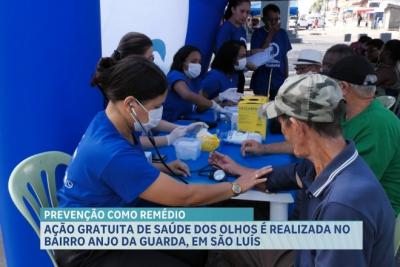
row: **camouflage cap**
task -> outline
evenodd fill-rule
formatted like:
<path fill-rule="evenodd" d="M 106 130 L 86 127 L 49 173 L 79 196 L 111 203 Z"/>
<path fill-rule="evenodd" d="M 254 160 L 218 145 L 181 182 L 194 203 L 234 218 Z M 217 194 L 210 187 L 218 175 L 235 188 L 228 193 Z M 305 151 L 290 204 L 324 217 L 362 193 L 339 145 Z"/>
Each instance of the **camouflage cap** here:
<path fill-rule="evenodd" d="M 274 101 L 269 102 L 263 106 L 264 114 L 269 118 L 273 118 L 285 114 L 291 117 L 306 121 L 321 122 L 333 122 L 334 118 L 334 110 L 343 97 L 341 89 L 337 83 L 332 79 L 324 75 L 307 73 L 302 75 L 297 75 L 287 78 L 284 83 L 280 88 Z"/>

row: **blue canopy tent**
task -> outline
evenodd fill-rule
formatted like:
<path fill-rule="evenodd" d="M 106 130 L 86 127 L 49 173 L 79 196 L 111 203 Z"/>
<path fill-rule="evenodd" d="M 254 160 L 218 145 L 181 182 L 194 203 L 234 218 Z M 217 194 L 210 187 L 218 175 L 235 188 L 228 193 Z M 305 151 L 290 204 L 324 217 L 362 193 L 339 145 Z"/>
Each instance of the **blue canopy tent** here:
<path fill-rule="evenodd" d="M 298 14 L 298 8 L 297 6 L 293 6 L 289 8 L 289 16 L 297 16 Z"/>
<path fill-rule="evenodd" d="M 0 98 L 0 178 L 0 229 L 3 236 L 6 262 L 8 267 L 31 266 L 52 267 L 50 259 L 46 252 L 40 249 L 38 237 L 14 205 L 8 191 L 8 179 L 14 167 L 25 158 L 41 152 L 56 150 L 72 154 L 91 120 L 98 111 L 103 109 L 104 102 L 100 92 L 89 87 L 94 68 L 102 53 L 102 42 L 108 35 L 102 33 L 101 22 L 119 16 L 125 8 L 113 9 L 116 5 L 132 5 L 136 8 L 146 5 L 151 1 L 132 0 L 128 1 L 115 1 L 107 0 L 97 1 L 63 0 L 59 1 L 47 0 L 34 2 L 30 0 L 0 1 L 0 4 L 0 30 L 0 34 L 6 41 L 0 42 L 1 63 Z M 185 9 L 181 8 L 180 12 L 189 15 L 184 24 L 156 25 L 156 33 L 153 38 L 155 43 L 154 47 L 164 61 L 168 49 L 174 45 L 175 39 L 159 38 L 162 34 L 169 36 L 181 29 L 182 34 L 179 46 L 186 44 L 193 44 L 201 50 L 204 58 L 211 58 L 213 43 L 227 0 L 186 0 Z M 122 31 L 110 45 L 115 47 L 122 35 L 132 29 Z M 156 17 L 163 15 L 164 9 L 154 10 L 150 13 Z M 110 4 L 110 8 L 100 8 L 101 4 Z M 160 5 L 166 0 L 152 0 Z M 183 1 L 175 1 L 178 9 Z M 114 26 L 110 32 L 114 33 L 119 28 Z M 109 13 L 101 15 L 101 10 Z M 111 12 L 117 12 L 110 16 L 106 16 Z M 59 181 L 62 183 L 62 174 Z M 172 1 L 167 1 L 170 6 Z"/>

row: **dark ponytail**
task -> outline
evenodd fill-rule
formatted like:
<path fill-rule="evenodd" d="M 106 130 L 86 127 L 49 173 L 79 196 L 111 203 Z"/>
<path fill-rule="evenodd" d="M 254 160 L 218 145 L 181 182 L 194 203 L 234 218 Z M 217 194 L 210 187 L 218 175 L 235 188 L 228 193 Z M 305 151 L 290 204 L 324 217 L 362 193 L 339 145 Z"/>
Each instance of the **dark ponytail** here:
<path fill-rule="evenodd" d="M 147 36 L 144 34 L 136 32 L 129 32 L 122 37 L 119 43 L 117 48 L 113 53 L 111 57 L 116 60 L 119 60 L 125 57 L 132 55 L 143 56 L 149 48 L 153 46 L 151 39 Z"/>
<path fill-rule="evenodd" d="M 232 8 L 235 8 L 243 3 L 247 2 L 247 3 L 251 4 L 250 0 L 229 0 L 229 2 L 224 15 L 224 20 L 227 20 L 231 18 L 232 14 Z"/>
<path fill-rule="evenodd" d="M 108 100 L 113 101 L 123 100 L 129 96 L 133 96 L 140 101 L 144 101 L 153 99 L 165 93 L 167 89 L 167 81 L 164 74 L 155 64 L 140 56 L 130 56 L 117 60 L 110 57 L 102 58 L 99 61 L 97 65 L 95 74 L 92 79 L 91 86 L 97 86 Z"/>

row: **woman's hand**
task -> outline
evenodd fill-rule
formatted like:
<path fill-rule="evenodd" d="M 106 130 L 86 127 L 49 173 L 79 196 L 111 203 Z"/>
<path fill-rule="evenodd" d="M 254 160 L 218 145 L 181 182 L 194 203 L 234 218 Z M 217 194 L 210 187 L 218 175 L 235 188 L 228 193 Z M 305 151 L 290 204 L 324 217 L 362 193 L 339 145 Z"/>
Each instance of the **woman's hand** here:
<path fill-rule="evenodd" d="M 257 68 L 257 66 L 250 62 L 247 62 L 246 64 L 246 68 L 250 70 L 255 71 Z M 265 50 L 260 51 L 262 52 Z"/>
<path fill-rule="evenodd" d="M 209 128 L 207 124 L 203 122 L 194 122 L 196 123 L 192 123 L 187 126 L 186 127 L 187 132 L 193 133 L 191 132 L 196 133 L 200 131 L 200 130 L 204 128 L 207 129 Z"/>
<path fill-rule="evenodd" d="M 233 102 L 228 100 L 229 101 L 223 101 L 221 104 L 222 107 L 231 106 L 236 106 L 237 104 L 237 102 Z"/>
<path fill-rule="evenodd" d="M 175 174 L 180 175 L 186 177 L 190 176 L 190 170 L 188 166 L 183 162 L 179 160 L 176 160 L 169 163 L 168 164 L 169 167 Z"/>
<path fill-rule="evenodd" d="M 217 165 L 219 167 L 225 171 L 233 175 L 243 175 L 246 173 L 251 171 L 251 169 L 246 168 L 237 163 L 228 156 L 221 153 L 215 151 L 215 152 L 211 153 L 208 160 L 209 164 Z"/>
<path fill-rule="evenodd" d="M 272 170 L 271 166 L 267 166 L 261 169 L 248 172 L 237 179 L 236 179 L 235 183 L 239 184 L 242 190 L 242 192 L 244 192 L 258 185 L 266 182 L 268 178 L 264 177 L 269 173 L 273 171 Z"/>

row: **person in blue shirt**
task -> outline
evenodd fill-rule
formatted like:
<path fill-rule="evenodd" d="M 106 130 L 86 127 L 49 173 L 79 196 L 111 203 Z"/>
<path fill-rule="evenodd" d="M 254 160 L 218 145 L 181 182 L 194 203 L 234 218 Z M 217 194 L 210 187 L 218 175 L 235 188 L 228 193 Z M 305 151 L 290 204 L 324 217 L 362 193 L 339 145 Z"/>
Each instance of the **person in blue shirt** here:
<path fill-rule="evenodd" d="M 186 45 L 178 50 L 174 56 L 170 71 L 167 76 L 169 91 L 164 106 L 163 119 L 172 122 L 182 118 L 187 115 L 196 111 L 202 111 L 211 108 L 219 112 L 224 112 L 223 108 L 213 100 L 208 99 L 199 94 L 199 91 L 196 87 L 193 80 L 199 76 L 201 72 L 201 54 L 199 49 L 190 45 Z"/>
<path fill-rule="evenodd" d="M 238 178 L 233 183 L 225 182 L 211 185 L 199 184 L 185 184 L 171 177 L 168 169 L 157 164 L 153 165 L 147 161 L 135 130 L 144 130 L 148 124 L 154 120 L 154 112 L 162 106 L 167 94 L 167 82 L 164 73 L 153 63 L 142 57 L 129 56 L 117 61 L 111 58 L 102 58 L 99 62 L 92 83 L 98 86 L 109 101 L 105 110 L 98 113 L 93 119 L 86 131 L 73 155 L 72 160 L 67 168 L 63 185 L 58 192 L 59 207 L 134 207 L 140 205 L 139 201 L 143 200 L 166 206 L 186 206 L 205 205 L 228 199 L 235 195 L 248 190 L 257 184 L 267 181 L 259 178 L 270 170 L 257 171 Z M 60 266 L 132 266 L 132 264 L 139 266 L 187 266 L 178 258 L 170 256 L 168 252 L 156 251 L 147 252 L 130 250 L 86 251 L 60 251 L 56 250 L 56 258 Z M 189 176 L 190 172 L 187 166 L 178 160 L 168 164 L 170 169 L 178 175 Z M 202 260 L 197 258 L 198 262 L 192 266 L 201 266 Z"/>
<path fill-rule="evenodd" d="M 131 55 L 141 56 L 152 62 L 154 61 L 154 55 L 153 44 L 150 38 L 144 34 L 137 32 L 129 32 L 122 37 L 116 49 L 111 56 L 114 60 L 121 60 L 121 59 Z M 149 124 L 146 130 L 150 131 L 151 130 L 162 132 L 167 132 L 168 134 L 160 136 L 155 136 L 154 139 L 155 143 L 159 146 L 171 145 L 177 138 L 184 136 L 188 132 L 196 132 L 201 128 L 206 126 L 204 123 L 200 122 L 193 123 L 186 126 L 182 126 L 162 120 L 163 109 L 158 109 L 157 114 L 156 112 L 157 118 L 152 124 Z M 152 146 L 147 137 L 142 135 L 140 136 L 140 140 L 144 148 L 151 148 Z"/>
<path fill-rule="evenodd" d="M 222 24 L 217 33 L 214 52 L 217 53 L 224 43 L 232 40 L 237 41 L 243 42 L 244 45 L 247 46 L 247 34 L 244 26 L 250 13 L 251 4 L 250 0 L 229 0 L 224 16 L 224 20 Z M 238 91 L 243 93 L 245 81 L 243 70 L 238 71 Z M 247 66 L 251 70 L 253 66 Z"/>
<path fill-rule="evenodd" d="M 273 100 L 279 88 L 288 76 L 288 63 L 287 52 L 292 49 L 288 36 L 285 30 L 280 27 L 280 8 L 272 3 L 263 8 L 263 21 L 265 26 L 255 30 L 252 36 L 251 43 L 251 53 L 254 54 L 268 49 L 270 60 L 265 65 L 261 66 L 255 70 L 251 78 L 250 87 L 256 95 L 268 95 Z"/>
<path fill-rule="evenodd" d="M 242 42 L 245 46 L 247 42 L 247 35 L 244 26 L 250 13 L 250 6 L 251 8 L 250 0 L 230 0 L 226 9 L 224 16 L 224 21 L 222 25 L 219 29 L 217 33 L 215 47 L 215 51 L 216 53 L 225 42 L 233 40 Z"/>
<path fill-rule="evenodd" d="M 219 100 L 218 97 L 220 93 L 230 88 L 238 88 L 238 77 L 237 70 L 243 70 L 246 65 L 246 49 L 242 42 L 236 41 L 231 41 L 224 43 L 217 53 L 211 65 L 211 69 L 206 75 L 201 84 L 201 94 L 209 99 L 214 99 Z"/>
<path fill-rule="evenodd" d="M 363 221 L 363 248 L 359 250 L 306 250 L 298 251 L 294 266 L 322 266 L 326 267 L 335 266 L 384 266 L 391 267 L 395 266 L 394 257 L 394 238 L 395 215 L 388 198 L 384 190 L 367 164 L 359 155 L 353 142 L 344 140 L 341 129 L 340 121 L 344 113 L 345 107 L 341 88 L 336 81 L 321 74 L 304 74 L 296 76 L 289 77 L 281 87 L 275 100 L 264 105 L 260 112 L 270 118 L 277 117 L 281 125 L 283 133 L 286 139 L 293 147 L 293 151 L 296 156 L 305 160 L 287 166 L 275 167 L 273 171 L 267 175 L 267 183 L 257 187 L 263 191 L 275 192 L 279 190 L 298 189 L 306 196 L 301 203 L 299 220 L 326 221 Z M 216 164 L 233 175 L 243 175 L 252 170 L 238 164 L 228 156 L 213 152 L 209 160 L 211 164 Z M 271 251 L 256 251 L 249 253 L 262 262 L 276 262 L 277 258 L 284 256 L 281 260 L 289 260 L 286 266 L 291 266 L 289 254 L 279 253 Z M 242 260 L 250 256 L 246 252 Z M 245 261 L 244 263 L 236 266 L 247 266 Z"/>

